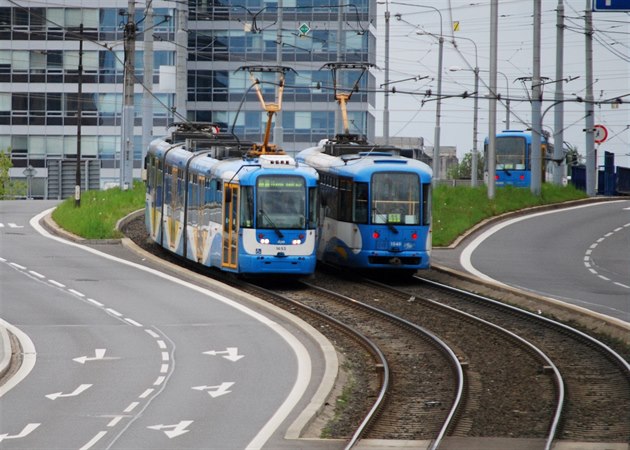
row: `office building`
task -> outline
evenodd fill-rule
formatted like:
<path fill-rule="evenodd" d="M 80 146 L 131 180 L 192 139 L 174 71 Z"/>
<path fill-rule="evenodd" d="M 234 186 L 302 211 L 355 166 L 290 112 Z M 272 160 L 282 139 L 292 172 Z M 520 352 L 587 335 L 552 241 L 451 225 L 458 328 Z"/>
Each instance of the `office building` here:
<path fill-rule="evenodd" d="M 247 72 L 238 68 L 255 65 L 280 65 L 288 67 L 284 97 L 273 140 L 291 154 L 341 130 L 329 71 L 321 67 L 328 62 L 375 63 L 376 0 L 361 0 L 333 8 L 328 0 L 253 0 L 231 1 L 190 0 L 187 4 L 168 0 L 115 0 L 99 3 L 92 0 L 58 0 L 52 3 L 23 0 L 0 0 L 0 150 L 10 149 L 13 178 L 28 178 L 33 198 L 64 198 L 73 193 L 78 150 L 83 189 L 123 185 L 126 160 L 125 149 L 131 149 L 133 179 L 140 178 L 143 152 L 148 138 L 165 135 L 170 124 L 183 120 L 219 123 L 223 132 L 233 131 L 240 137 L 261 142 L 266 120 Z M 350 131 L 374 139 L 374 76 L 368 72 L 348 104 Z M 133 102 L 125 94 L 125 63 L 133 55 Z M 133 109 L 133 136 L 124 131 L 124 108 Z M 145 77 L 145 65 L 152 60 L 152 76 Z M 351 86 L 352 73 L 339 81 Z M 264 89 L 267 93 L 274 87 L 270 83 Z"/>

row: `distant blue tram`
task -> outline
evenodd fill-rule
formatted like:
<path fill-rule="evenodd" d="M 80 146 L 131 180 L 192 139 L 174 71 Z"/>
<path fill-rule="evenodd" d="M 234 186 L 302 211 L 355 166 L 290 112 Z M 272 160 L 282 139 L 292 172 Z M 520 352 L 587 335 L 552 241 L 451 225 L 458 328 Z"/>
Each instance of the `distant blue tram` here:
<path fill-rule="evenodd" d="M 176 138 L 154 140 L 150 146 L 145 160 L 146 174 L 146 199 L 145 220 L 148 233 L 151 239 L 171 252 L 205 266 L 245 275 L 311 275 L 315 269 L 317 182 L 318 175 L 312 168 L 299 164 L 291 157 L 283 153 L 240 152 L 241 144 L 231 136 L 226 138 L 210 133 L 187 131 L 184 140 Z"/>
<path fill-rule="evenodd" d="M 531 131 L 513 130 L 507 130 L 496 134 L 496 162 L 495 185 L 502 186 L 529 187 L 531 184 L 531 159 L 532 135 Z M 545 174 L 545 164 L 548 145 L 546 138 L 541 135 L 541 179 L 544 180 Z M 485 166 L 485 172 L 487 177 L 488 149 L 488 145 L 489 141 L 487 137 L 484 142 Z"/>
<path fill-rule="evenodd" d="M 316 146 L 297 153 L 296 159 L 314 168 L 319 172 L 320 188 L 319 241 L 317 251 L 318 260 L 324 263 L 351 269 L 387 269 L 403 271 L 410 271 L 430 268 L 431 238 L 431 188 L 432 172 L 429 166 L 417 160 L 399 156 L 397 148 L 369 145 L 346 135 L 334 140 L 323 140 Z"/>

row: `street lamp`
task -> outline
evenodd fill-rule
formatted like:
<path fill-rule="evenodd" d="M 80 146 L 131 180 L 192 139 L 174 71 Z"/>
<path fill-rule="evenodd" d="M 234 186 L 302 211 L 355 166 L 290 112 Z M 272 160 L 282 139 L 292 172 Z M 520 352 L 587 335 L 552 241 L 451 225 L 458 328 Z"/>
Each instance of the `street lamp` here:
<path fill-rule="evenodd" d="M 466 38 L 462 38 L 469 41 L 473 44 L 475 51 L 475 66 L 473 70 L 474 76 L 474 106 L 473 129 L 473 143 L 471 167 L 471 186 L 474 187 L 477 185 L 478 159 L 477 135 L 478 127 L 478 109 L 479 87 L 479 72 L 480 70 L 478 64 L 478 51 L 476 43 L 472 39 Z M 452 71 L 463 70 L 460 68 L 455 66 L 451 66 L 448 71 Z M 457 46 L 455 39 L 452 45 Z"/>
<path fill-rule="evenodd" d="M 441 133 L 440 129 L 441 109 L 442 82 L 443 48 L 444 39 L 443 34 L 443 21 L 441 12 L 435 7 L 410 3 L 398 2 L 391 2 L 391 4 L 431 9 L 438 13 L 440 17 L 439 51 L 438 62 L 438 67 L 436 112 L 433 155 L 433 184 L 435 185 L 440 177 L 440 137 Z M 401 20 L 401 14 L 397 13 L 395 16 L 397 20 Z M 431 33 L 425 32 L 417 32 L 417 34 L 425 34 L 432 35 Z"/>

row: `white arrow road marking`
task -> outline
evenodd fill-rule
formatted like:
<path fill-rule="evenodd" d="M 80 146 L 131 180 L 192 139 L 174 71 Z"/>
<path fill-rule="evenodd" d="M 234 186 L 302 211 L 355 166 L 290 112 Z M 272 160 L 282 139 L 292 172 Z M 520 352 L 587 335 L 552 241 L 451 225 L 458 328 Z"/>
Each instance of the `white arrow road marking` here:
<path fill-rule="evenodd" d="M 73 360 L 79 363 L 84 364 L 88 361 L 106 360 L 119 359 L 121 358 L 117 357 L 105 357 L 106 349 L 95 349 L 95 356 L 93 357 L 84 356 L 75 358 Z"/>
<path fill-rule="evenodd" d="M 52 400 L 55 400 L 60 397 L 69 397 L 76 396 L 80 394 L 92 386 L 92 384 L 81 384 L 80 386 L 76 388 L 73 392 L 68 394 L 64 394 L 60 392 L 55 393 L 46 395 L 46 397 Z"/>
<path fill-rule="evenodd" d="M 207 354 L 213 356 L 220 355 L 224 358 L 234 362 L 244 357 L 244 355 L 238 355 L 238 347 L 227 347 L 225 351 L 216 351 L 214 350 L 203 352 L 203 354 Z"/>
<path fill-rule="evenodd" d="M 8 433 L 2 434 L 0 434 L 0 442 L 1 442 L 5 439 L 17 439 L 25 437 L 33 431 L 40 426 L 40 423 L 28 423 L 24 428 L 19 434 L 15 435 L 9 435 Z"/>
<path fill-rule="evenodd" d="M 227 394 L 231 392 L 229 389 L 235 382 L 224 382 L 220 385 L 216 386 L 202 386 L 192 387 L 193 390 L 207 391 L 210 396 L 214 398 Z"/>
<path fill-rule="evenodd" d="M 185 429 L 194 421 L 181 421 L 177 424 L 171 425 L 167 425 L 159 424 L 161 425 L 148 426 L 147 428 L 155 430 L 161 431 L 165 429 L 172 429 L 164 432 L 170 439 L 186 433 L 190 431 Z"/>
<path fill-rule="evenodd" d="M 14 224 L 16 223 L 8 223 L 8 226 L 11 228 L 22 228 L 25 226 Z M 4 223 L 0 223 L 0 228 L 4 228 L 5 227 Z"/>

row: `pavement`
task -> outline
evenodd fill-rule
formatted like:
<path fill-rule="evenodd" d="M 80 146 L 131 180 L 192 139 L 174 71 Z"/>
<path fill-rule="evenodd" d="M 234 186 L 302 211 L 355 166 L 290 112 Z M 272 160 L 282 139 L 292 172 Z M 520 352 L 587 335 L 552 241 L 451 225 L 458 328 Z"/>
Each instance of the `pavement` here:
<path fill-rule="evenodd" d="M 450 450 L 520 450 L 541 449 L 545 448 L 545 440 L 535 439 L 503 438 L 457 438 L 449 437 L 444 440 L 440 448 Z M 467 274 L 459 262 L 459 256 L 466 242 L 483 229 L 507 217 L 500 216 L 483 222 L 456 240 L 451 246 L 443 248 L 434 248 L 432 254 L 432 269 L 464 278 L 476 280 Z M 12 344 L 16 343 L 18 339 L 11 339 L 8 330 L 9 325 L 0 318 L 0 386 L 6 381 L 2 378 L 11 370 L 12 352 L 19 352 L 20 348 L 12 348 Z M 379 450 L 413 448 L 418 449 L 427 449 L 431 448 L 432 441 L 362 440 L 355 448 L 359 450 Z M 607 443 L 556 441 L 551 450 L 630 450 L 630 443 Z M 330 448 L 323 440 L 314 440 L 307 445 L 308 440 L 301 440 L 296 441 L 290 440 L 293 444 L 301 442 L 305 444 L 305 449 Z M 77 240 L 76 237 L 57 228 L 55 223 L 48 216 L 45 220 L 47 226 L 56 228 L 56 234 L 66 235 L 72 240 Z M 532 211 L 527 210 L 513 213 L 509 217 L 526 214 Z M 567 206 L 563 205 L 550 205 L 545 208 L 549 209 Z M 586 201 L 600 201 L 603 199 L 587 199 Z M 338 448 L 335 443 L 332 448 Z"/>

